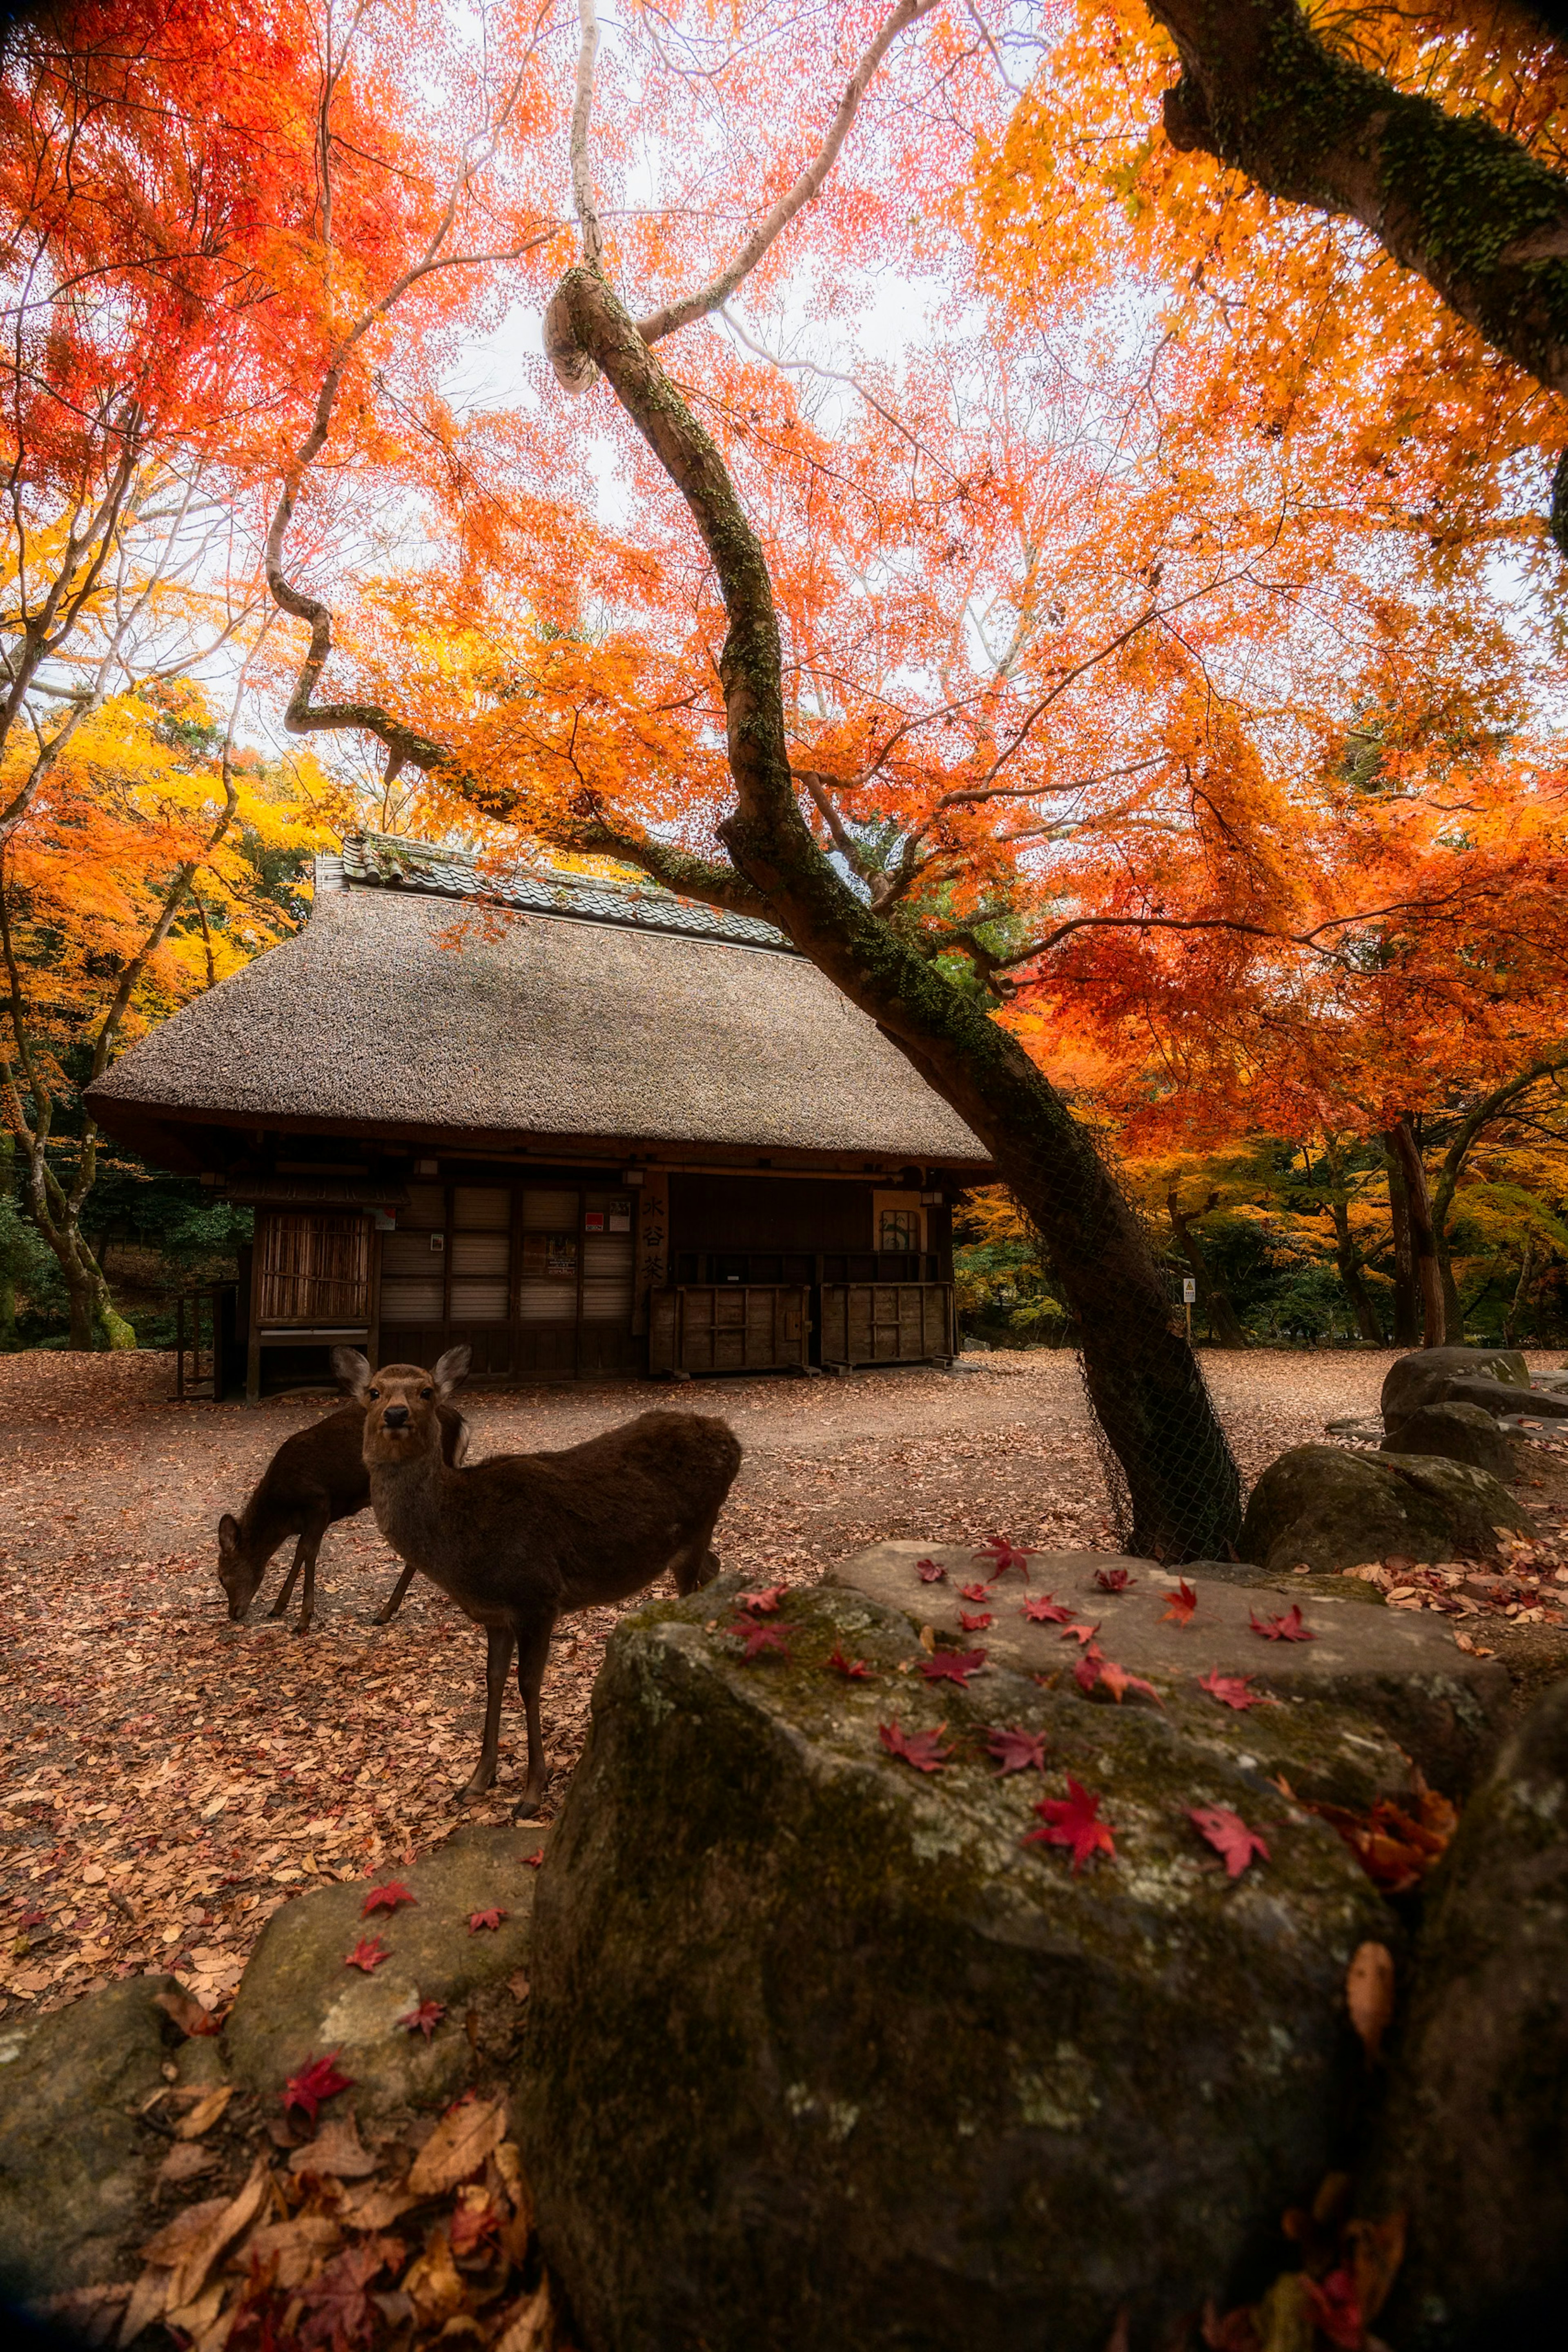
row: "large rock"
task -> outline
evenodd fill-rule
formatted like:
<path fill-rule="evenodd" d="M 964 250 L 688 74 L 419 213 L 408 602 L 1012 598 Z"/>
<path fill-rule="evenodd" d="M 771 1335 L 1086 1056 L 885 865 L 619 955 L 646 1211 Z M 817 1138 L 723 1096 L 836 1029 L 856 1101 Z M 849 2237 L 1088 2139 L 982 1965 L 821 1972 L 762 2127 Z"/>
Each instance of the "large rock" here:
<path fill-rule="evenodd" d="M 1497 1419 L 1482 1406 L 1460 1402 L 1444 1402 L 1422 1406 L 1400 1421 L 1382 1440 L 1382 1451 L 1397 1454 L 1438 1457 L 1468 1465 L 1506 1482 L 1515 1471 L 1515 1442 L 1500 1427 Z"/>
<path fill-rule="evenodd" d="M 1334 1446 L 1310 1445 L 1291 1449 L 1267 1468 L 1249 1498 L 1239 1543 L 1243 1558 L 1276 1574 L 1301 1565 L 1333 1571 L 1394 1555 L 1422 1561 L 1493 1557 L 1500 1534 L 1532 1532 L 1531 1517 L 1494 1476 L 1462 1464 L 1432 1456 L 1354 1453 Z"/>
<path fill-rule="evenodd" d="M 1488 1780 L 1471 1801 L 1428 1897 L 1378 2151 L 1361 2210 L 1406 2212 L 1410 2240 L 1396 2299 L 1378 2326 L 1403 2351 L 1504 2345 L 1518 2352 L 1561 2342 L 1568 2290 L 1568 1684 L 1558 1684 L 1511 1737 Z"/>
<path fill-rule="evenodd" d="M 1096 1706 L 1078 1691 L 988 1667 L 968 1688 L 927 1682 L 909 1618 L 844 1588 L 789 1595 L 778 1620 L 790 1652 L 745 1664 L 727 1631 L 737 1579 L 622 1623 L 595 1687 L 593 1731 L 555 1828 L 536 1904 L 528 2021 L 513 2104 L 548 2250 L 595 2352 L 954 2352 L 1051 2344 L 1053 2352 L 1100 2352 L 1124 2304 L 1139 2343 L 1203 2300 L 1260 2283 L 1248 2258 L 1283 2205 L 1313 2190 L 1361 2061 L 1345 2027 L 1343 1971 L 1357 1943 L 1394 1933 L 1389 1915 L 1339 1842 L 1243 1760 L 1254 1726 L 1215 1706 L 1202 1744 L 1151 1707 Z M 1117 1850 L 1074 1874 L 1064 1852 L 1019 1843 L 1071 1772 L 1099 1797 Z M 1231 1881 L 1188 1821 L 1188 1806 L 1229 1807 L 1268 1838 L 1270 1861 Z M 985 1749 L 993 1725 L 1025 1727 L 1046 1741 L 1046 1768 L 1001 1778 Z M 928 1776 L 885 1752 L 879 1725 L 941 1734 L 953 1761 Z M 834 1649 L 871 1663 L 871 1681 L 847 1681 L 828 1664 Z"/>
<path fill-rule="evenodd" d="M 1524 1355 L 1518 1350 L 1453 1346 L 1420 1349 L 1398 1359 L 1385 1376 L 1380 1401 L 1385 1426 L 1389 1428 L 1425 1405 L 1446 1402 L 1450 1382 L 1479 1378 L 1516 1390 L 1529 1390 L 1530 1375 Z"/>
<path fill-rule="evenodd" d="M 1500 1663 L 1459 1653 L 1445 1622 L 1431 1615 L 1388 1610 L 1367 1584 L 1337 1580 L 1330 1591 L 1291 1575 L 1271 1581 L 1249 1566 L 1200 1562 L 1173 1572 L 1147 1560 L 1093 1553 L 1028 1553 L 1028 1579 L 1013 1569 L 989 1585 L 983 1604 L 966 1601 L 961 1589 L 986 1572 L 968 1549 L 894 1541 L 872 1547 L 836 1567 L 834 1577 L 920 1625 L 928 1624 L 949 1647 L 981 1642 L 995 1663 L 1032 1675 L 1061 1676 L 1078 1654 L 1059 1622 L 1029 1621 L 1023 1601 L 1046 1594 L 1069 1606 L 1076 1622 L 1098 1625 L 1100 1647 L 1127 1671 L 1155 1680 L 1171 1718 L 1207 1738 L 1219 1708 L 1198 1681 L 1210 1673 L 1250 1678 L 1253 1689 L 1282 1703 L 1247 1713 L 1244 1751 L 1306 1796 L 1361 1806 L 1408 1790 L 1412 1759 L 1434 1787 L 1454 1795 L 1470 1787 L 1494 1757 L 1511 1698 L 1510 1677 Z M 1310 1640 L 1270 1640 L 1256 1628 L 1286 1613 L 1300 1605 Z M 1187 1622 L 1176 1622 L 1170 1607 L 1184 1582 L 1197 1601 Z M 946 1571 L 938 1581 L 923 1581 L 918 1564 L 927 1559 Z M 965 1630 L 964 1616 L 991 1621 L 977 1632 Z M 1120 1571 L 1129 1580 L 1122 1591 L 1105 1591 Z"/>
<path fill-rule="evenodd" d="M 274 2103 L 309 2057 L 337 2053 L 362 2116 L 444 2103 L 466 2085 L 477 2057 L 504 2061 L 516 2039 L 522 2011 L 510 1981 L 524 1966 L 537 1874 L 527 1859 L 540 1853 L 545 1832 L 533 1824 L 517 1828 L 462 1830 L 434 1853 L 407 1868 L 385 1867 L 371 1879 L 322 1888 L 287 1904 L 270 1918 L 245 1971 L 224 2035 L 225 2058 L 236 2083 Z M 405 1885 L 415 1901 L 364 1916 L 363 1906 L 374 1884 Z M 389 1955 L 368 1974 L 345 1963 L 361 1941 L 379 1940 Z M 401 2022 L 426 2000 L 443 2011 L 429 2035 Z M 496 1908 L 505 1914 L 497 1928 L 470 1929 L 470 1916 Z"/>
<path fill-rule="evenodd" d="M 152 2171 L 167 2147 L 135 2121 L 143 2104 L 163 2085 L 162 2064 L 180 2033 L 155 2002 L 158 1993 L 179 1993 L 177 1979 L 162 1975 L 128 1979 L 46 2016 L 0 2027 L 0 2299 L 28 2303 L 108 2278 L 139 2224 Z"/>

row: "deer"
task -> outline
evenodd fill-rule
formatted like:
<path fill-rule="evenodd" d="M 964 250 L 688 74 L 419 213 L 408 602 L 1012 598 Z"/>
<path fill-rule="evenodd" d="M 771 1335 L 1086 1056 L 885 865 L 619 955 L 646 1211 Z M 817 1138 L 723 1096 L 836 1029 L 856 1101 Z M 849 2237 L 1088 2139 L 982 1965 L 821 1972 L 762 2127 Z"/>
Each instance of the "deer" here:
<path fill-rule="evenodd" d="M 350 1400 L 313 1425 L 290 1436 L 278 1447 L 246 1504 L 239 1520 L 226 1512 L 218 1522 L 219 1579 L 227 1595 L 231 1622 L 244 1622 L 273 1556 L 290 1535 L 298 1537 L 293 1561 L 268 1617 L 282 1618 L 302 1570 L 304 1584 L 298 1633 L 308 1633 L 313 1620 L 316 1558 L 327 1527 L 361 1512 L 371 1501 L 370 1475 L 363 1456 L 365 1406 Z M 443 1459 L 454 1468 L 464 1461 L 469 1443 L 468 1424 L 459 1411 L 443 1402 L 437 1414 Z M 415 1570 L 405 1567 L 386 1606 L 371 1622 L 384 1625 L 397 1614 Z"/>
<path fill-rule="evenodd" d="M 501 1711 L 514 1653 L 528 1734 L 528 1778 L 514 1819 L 537 1815 L 548 1781 L 539 1693 L 554 1626 L 562 1612 L 628 1600 L 669 1570 L 682 1597 L 712 1581 L 721 1566 L 711 1548 L 716 1520 L 742 1461 L 740 1442 L 721 1418 L 653 1410 L 576 1446 L 554 1452 L 495 1455 L 465 1467 L 443 1457 L 439 1414 L 471 1360 L 466 1345 L 449 1348 L 432 1370 L 394 1362 L 372 1371 L 362 1354 L 337 1349 L 333 1369 L 365 1409 L 363 1447 L 376 1522 L 394 1553 L 434 1581 L 486 1635 L 486 1710 L 480 1759 L 455 1801 L 467 1804 L 486 1793 L 497 1779 Z"/>

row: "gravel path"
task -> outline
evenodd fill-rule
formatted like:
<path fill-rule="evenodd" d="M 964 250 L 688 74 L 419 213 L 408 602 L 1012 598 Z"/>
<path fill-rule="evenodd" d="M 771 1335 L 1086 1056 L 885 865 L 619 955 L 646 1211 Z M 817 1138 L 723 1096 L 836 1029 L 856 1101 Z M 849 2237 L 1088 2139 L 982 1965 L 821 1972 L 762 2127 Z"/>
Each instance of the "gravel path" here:
<path fill-rule="evenodd" d="M 263 1921 L 292 1891 L 428 1851 L 457 1824 L 450 1796 L 477 1752 L 483 1709 L 482 1643 L 449 1601 L 420 1579 L 391 1627 L 370 1625 L 397 1571 L 368 1514 L 330 1531 L 321 1550 L 315 1631 L 303 1641 L 264 1617 L 289 1554 L 280 1555 L 246 1627 L 230 1627 L 215 1571 L 216 1517 L 236 1509 L 283 1436 L 312 1421 L 328 1401 L 280 1399 L 254 1409 L 171 1402 L 172 1359 L 40 1352 L 0 1358 L 0 1620 L 8 1695 L 0 1743 L 1 2012 L 57 2005 L 120 1973 L 172 1966 L 211 2004 L 231 1990 Z M 772 1581 L 805 1582 L 848 1551 L 885 1537 L 1012 1541 L 1048 1548 L 1116 1548 L 1073 1362 L 1057 1352 L 971 1358 L 958 1374 L 922 1370 L 828 1379 L 700 1382 L 674 1395 L 636 1382 L 477 1392 L 466 1401 L 476 1460 L 494 1452 L 566 1445 L 659 1402 L 727 1414 L 747 1453 L 716 1539 L 724 1561 Z M 1218 1406 L 1249 1478 L 1286 1446 L 1321 1436 L 1325 1420 L 1375 1409 L 1389 1354 L 1204 1354 Z M 568 1620 L 543 1688 L 556 1801 L 580 1748 L 591 1686 L 615 1611 Z M 524 1742 L 515 1688 L 503 1722 L 501 1791 L 472 1818 L 504 1820 Z"/>

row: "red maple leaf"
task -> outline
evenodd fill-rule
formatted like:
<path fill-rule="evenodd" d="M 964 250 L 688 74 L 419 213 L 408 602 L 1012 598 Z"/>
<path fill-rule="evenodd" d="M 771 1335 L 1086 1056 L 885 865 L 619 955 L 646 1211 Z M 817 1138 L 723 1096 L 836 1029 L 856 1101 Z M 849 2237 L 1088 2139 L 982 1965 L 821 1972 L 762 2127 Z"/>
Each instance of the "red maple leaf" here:
<path fill-rule="evenodd" d="M 486 2238 L 494 2234 L 498 2229 L 500 2217 L 493 2204 L 477 2209 L 460 2204 L 452 2213 L 449 2227 L 449 2241 L 453 2255 L 460 2257 L 473 2252 Z"/>
<path fill-rule="evenodd" d="M 916 1563 L 917 1573 L 923 1582 L 929 1583 L 946 1580 L 946 1569 L 927 1557 Z"/>
<path fill-rule="evenodd" d="M 976 1581 L 960 1588 L 960 1597 L 972 1603 L 981 1603 L 988 1598 L 988 1588 L 985 1582 Z"/>
<path fill-rule="evenodd" d="M 1109 1593 L 1119 1593 L 1127 1590 L 1135 1581 L 1125 1568 L 1096 1570 L 1095 1582 L 1099 1589 Z"/>
<path fill-rule="evenodd" d="M 1177 1593 L 1167 1596 L 1167 1605 L 1161 1622 L 1172 1622 L 1180 1626 L 1186 1626 L 1197 1606 L 1197 1595 L 1184 1578 L 1179 1580 Z"/>
<path fill-rule="evenodd" d="M 988 1752 L 999 1765 L 1001 1777 L 1028 1769 L 1044 1769 L 1044 1737 L 1021 1730 L 998 1727 L 988 1730 L 987 1739 Z"/>
<path fill-rule="evenodd" d="M 743 1618 L 737 1621 L 725 1630 L 730 1634 L 743 1639 L 742 1661 L 748 1663 L 766 1654 L 776 1654 L 787 1660 L 790 1654 L 786 1636 L 779 1628 L 756 1624 Z"/>
<path fill-rule="evenodd" d="M 994 1618 L 989 1612 L 982 1612 L 973 1614 L 960 1610 L 960 1626 L 967 1633 L 987 1630 L 994 1623 Z"/>
<path fill-rule="evenodd" d="M 544 1857 L 543 1849 L 537 1853 L 524 1858 L 527 1865 L 537 1869 L 541 1867 Z"/>
<path fill-rule="evenodd" d="M 1013 1546 L 1009 1540 L 994 1537 L 971 1555 L 977 1561 L 988 1563 L 988 1577 L 993 1580 L 1013 1568 L 1017 1568 L 1027 1581 L 1029 1573 L 1027 1552 Z"/>
<path fill-rule="evenodd" d="M 1274 1700 L 1249 1688 L 1251 1676 L 1226 1676 L 1214 1668 L 1207 1676 L 1199 1678 L 1198 1687 L 1210 1695 L 1217 1702 L 1238 1711 L 1244 1711 L 1251 1706 L 1278 1704 Z"/>
<path fill-rule="evenodd" d="M 1056 1602 L 1049 1593 L 1039 1597 L 1026 1599 L 1019 1612 L 1028 1622 L 1061 1623 L 1069 1622 L 1071 1612 L 1069 1607 Z"/>
<path fill-rule="evenodd" d="M 304 2316 L 297 2336 L 302 2352 L 317 2352 L 317 2347 L 330 2347 L 330 2352 L 356 2352 L 370 2343 L 377 2314 L 366 2292 L 369 2282 L 383 2268 L 383 2257 L 378 2243 L 356 2245 L 344 2250 L 302 2292 Z"/>
<path fill-rule="evenodd" d="M 358 1968 L 369 1975 L 382 1961 L 390 1956 L 388 1951 L 381 1943 L 379 1937 L 370 1940 L 362 1938 L 357 1943 L 354 1950 L 345 1957 L 344 1966 Z"/>
<path fill-rule="evenodd" d="M 409 1889 L 400 1882 L 390 1882 L 375 1888 L 367 1895 L 361 1910 L 361 1916 L 368 1916 L 379 1908 L 392 1912 L 402 1904 L 414 1904 L 416 1899 Z"/>
<path fill-rule="evenodd" d="M 337 2063 L 340 2053 L 332 2052 L 325 2056 L 308 2059 L 300 2073 L 287 2080 L 281 2100 L 286 2115 L 297 2107 L 303 2111 L 313 2129 L 320 2105 L 331 2097 L 353 2086 L 353 2082 L 340 2072 Z"/>
<path fill-rule="evenodd" d="M 940 1725 L 935 1731 L 904 1734 L 895 1719 L 891 1725 L 879 1725 L 879 1739 L 886 1752 L 923 1772 L 936 1772 L 949 1759 L 953 1751 L 939 1745 L 946 1724 Z"/>
<path fill-rule="evenodd" d="M 1307 2278 L 1304 2282 L 1306 2301 L 1313 2325 L 1335 2347 L 1343 2347 L 1343 2352 L 1356 2352 L 1366 2339 L 1354 2276 L 1351 2270 L 1342 2266 L 1319 2282 Z"/>
<path fill-rule="evenodd" d="M 445 2014 L 445 2005 L 430 1999 L 423 1999 L 414 2008 L 395 2021 L 412 2032 L 423 2032 L 427 2042 L 431 2039 L 436 2025 Z"/>
<path fill-rule="evenodd" d="M 1069 1622 L 1064 1624 L 1060 1639 L 1065 1640 L 1076 1640 L 1082 1645 L 1092 1643 L 1099 1630 L 1098 1624 L 1085 1625 Z"/>
<path fill-rule="evenodd" d="M 1249 1623 L 1252 1630 L 1265 1639 L 1297 1642 L 1315 1639 L 1315 1634 L 1304 1626 L 1299 1604 L 1292 1604 L 1290 1611 L 1260 1622 L 1249 1608 Z"/>
<path fill-rule="evenodd" d="M 1249 1828 L 1238 1813 L 1222 1807 L 1188 1808 L 1189 1817 L 1208 1843 L 1224 1858 L 1228 1877 L 1238 1878 L 1255 1856 L 1264 1860 L 1270 1859 L 1270 1847 L 1260 1833 Z"/>
<path fill-rule="evenodd" d="M 1074 1667 L 1074 1679 L 1086 1693 L 1092 1692 L 1099 1680 L 1103 1663 L 1103 1655 L 1096 1643 L 1091 1642 L 1082 1654 Z"/>
<path fill-rule="evenodd" d="M 1047 1826 L 1026 1833 L 1021 1843 L 1058 1845 L 1071 1849 L 1074 1874 L 1093 1853 L 1103 1852 L 1113 1859 L 1115 1855 L 1112 1825 L 1096 1819 L 1102 1797 L 1091 1794 L 1069 1773 L 1067 1800 L 1042 1800 L 1033 1808 Z"/>
<path fill-rule="evenodd" d="M 501 1921 L 509 1915 L 505 1909 L 493 1907 L 488 1909 L 476 1911 L 470 1915 L 468 1924 L 470 1935 L 484 1929 L 497 1930 Z"/>
<path fill-rule="evenodd" d="M 737 1606 L 758 1614 L 769 1614 L 777 1612 L 781 1599 L 789 1588 L 781 1583 L 755 1592 L 743 1592 L 738 1596 Z"/>
<path fill-rule="evenodd" d="M 837 1672 L 846 1679 L 863 1680 L 871 1678 L 871 1670 L 866 1662 L 861 1659 L 846 1659 L 841 1647 L 836 1646 L 827 1662 L 828 1667 Z"/>
<path fill-rule="evenodd" d="M 1122 1703 L 1126 1691 L 1130 1689 L 1146 1694 L 1156 1705 L 1164 1706 L 1154 1685 L 1146 1679 L 1129 1673 L 1114 1661 L 1103 1659 L 1100 1664 L 1101 1681 L 1110 1690 L 1118 1706 Z"/>
<path fill-rule="evenodd" d="M 967 1687 L 967 1677 L 984 1666 L 988 1654 L 983 1648 L 964 1653 L 939 1652 L 920 1663 L 920 1672 L 927 1682 L 946 1679 Z"/>

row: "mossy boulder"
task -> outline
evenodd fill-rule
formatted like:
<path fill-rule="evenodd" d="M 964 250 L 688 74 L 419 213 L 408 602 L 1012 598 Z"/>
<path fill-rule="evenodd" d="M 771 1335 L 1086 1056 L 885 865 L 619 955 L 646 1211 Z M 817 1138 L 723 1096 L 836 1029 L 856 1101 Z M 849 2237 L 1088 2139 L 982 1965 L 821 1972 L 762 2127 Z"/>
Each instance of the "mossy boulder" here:
<path fill-rule="evenodd" d="M 1251 1725 L 1218 1706 L 1201 1741 L 1151 1706 L 1110 1706 L 988 1664 L 966 1686 L 924 1677 L 927 1655 L 904 1613 L 834 1586 L 787 1597 L 776 1620 L 789 1651 L 745 1660 L 728 1627 L 740 1581 L 732 1578 L 685 1601 L 655 1605 L 617 1629 L 594 1690 L 592 1733 L 554 1830 L 535 1906 L 529 2007 L 513 2105 L 547 2247 L 594 2352 L 990 2352 L 1048 2342 L 1055 2352 L 1100 2352 L 1123 2305 L 1140 2341 L 1204 2300 L 1258 2287 L 1281 2208 L 1310 2193 L 1334 2156 L 1361 2062 L 1345 2018 L 1344 1970 L 1358 1942 L 1396 1933 L 1386 1909 L 1333 1832 L 1289 1802 L 1247 1756 Z M 1116 1847 L 1075 1873 L 1064 1850 L 1022 1842 L 1071 1775 L 1098 1799 Z M 1267 1839 L 1270 1857 L 1231 1880 L 1189 1820 L 1192 1806 L 1228 1807 Z M 987 1747 L 997 1725 L 1038 1735 L 1046 1766 L 1001 1776 Z M 950 1760 L 929 1774 L 887 1752 L 880 1726 L 937 1733 Z M 845 1680 L 832 1652 L 869 1665 L 869 1680 Z"/>
<path fill-rule="evenodd" d="M 1239 1544 L 1243 1558 L 1277 1575 L 1301 1564 L 1321 1571 L 1333 1571 L 1394 1556 L 1422 1561 L 1495 1556 L 1500 1535 L 1531 1533 L 1531 1517 L 1495 1476 L 1459 1462 L 1423 1454 L 1353 1453 L 1335 1446 L 1308 1445 L 1291 1449 L 1268 1466 L 1249 1498 Z"/>
<path fill-rule="evenodd" d="M 151 2175 L 167 2146 L 136 2122 L 140 2110 L 163 2085 L 162 2064 L 181 2037 L 155 1997 L 182 1990 L 172 1976 L 130 1978 L 42 2017 L 0 2026 L 0 2299 L 29 2304 L 109 2277 L 139 2221 Z"/>
<path fill-rule="evenodd" d="M 1423 1406 L 1406 1417 L 1384 1435 L 1381 1451 L 1391 1454 L 1440 1458 L 1458 1462 L 1485 1472 L 1500 1482 L 1508 1480 L 1516 1471 L 1515 1444 L 1491 1414 L 1479 1405 L 1458 1402 L 1443 1402 Z"/>
<path fill-rule="evenodd" d="M 1396 2300 L 1378 2326 L 1405 2352 L 1497 2344 L 1524 2347 L 1560 2341 L 1568 2289 L 1568 1684 L 1558 1684 L 1517 1727 L 1465 1811 L 1449 1853 L 1430 1885 L 1415 1958 L 1411 1994 L 1394 2054 L 1391 2087 L 1361 2210 L 1408 2215 L 1408 2249 Z"/>
<path fill-rule="evenodd" d="M 541 1852 L 545 1833 L 536 1825 L 462 1830 L 432 1854 L 406 1868 L 384 1867 L 371 1879 L 318 1889 L 286 1905 L 269 1919 L 245 1971 L 224 2035 L 224 2055 L 235 2083 L 274 2103 L 308 2058 L 337 2053 L 341 2071 L 354 2082 L 358 2112 L 370 2117 L 445 2102 L 465 2087 L 478 2060 L 503 2062 L 516 2041 L 522 2007 L 511 1981 L 524 1967 L 537 1874 L 528 1858 Z M 375 1885 L 405 1885 L 414 1901 L 366 1915 L 363 1907 Z M 380 1942 L 388 1956 L 368 1973 L 346 1962 L 360 1942 Z M 425 2001 L 441 2009 L 429 2033 L 402 2022 Z M 470 1917 L 495 1908 L 504 1914 L 497 1928 L 470 1928 Z"/>
<path fill-rule="evenodd" d="M 1380 1403 L 1385 1427 L 1391 1428 L 1423 1406 L 1448 1401 L 1448 1385 L 1456 1381 L 1482 1380 L 1517 1391 L 1530 1390 L 1530 1373 L 1523 1353 L 1510 1349 L 1448 1346 L 1419 1349 L 1399 1359 L 1390 1367 L 1383 1383 Z"/>

